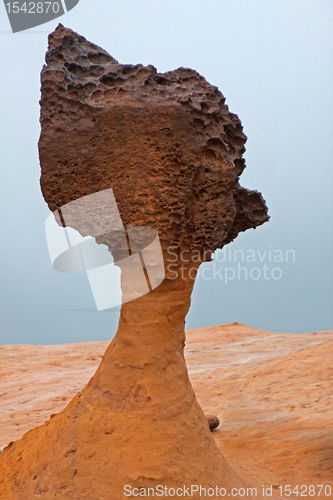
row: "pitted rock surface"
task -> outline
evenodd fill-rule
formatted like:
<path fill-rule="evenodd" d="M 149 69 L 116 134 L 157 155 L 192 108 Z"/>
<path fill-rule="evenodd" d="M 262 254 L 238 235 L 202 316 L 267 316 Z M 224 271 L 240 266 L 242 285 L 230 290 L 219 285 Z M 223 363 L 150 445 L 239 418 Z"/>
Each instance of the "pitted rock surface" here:
<path fill-rule="evenodd" d="M 60 24 L 49 37 L 49 46 L 42 74 L 41 124 L 42 130 L 39 146 L 42 173 L 41 184 L 43 195 L 52 211 L 80 197 L 112 187 L 124 225 L 152 226 L 158 231 L 160 239 L 182 248 L 197 248 L 204 251 L 213 251 L 234 239 L 239 232 L 268 221 L 267 208 L 260 193 L 242 188 L 237 181 L 245 166 L 244 154 L 246 138 L 239 118 L 229 111 L 222 93 L 192 69 L 182 68 L 161 74 L 152 66 L 121 64 L 104 50 Z"/>

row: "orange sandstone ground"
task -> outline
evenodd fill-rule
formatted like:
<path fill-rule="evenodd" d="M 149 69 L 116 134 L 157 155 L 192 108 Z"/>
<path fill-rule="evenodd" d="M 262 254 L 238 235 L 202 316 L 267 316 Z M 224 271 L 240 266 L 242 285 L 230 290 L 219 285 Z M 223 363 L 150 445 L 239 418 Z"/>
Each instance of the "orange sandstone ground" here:
<path fill-rule="evenodd" d="M 273 485 L 273 493 L 279 497 L 278 485 L 330 485 L 333 493 L 333 393 L 332 389 L 333 371 L 333 330 L 292 335 L 269 332 L 236 323 L 187 331 L 185 354 L 190 377 L 199 403 L 206 414 L 217 414 L 222 422 L 213 435 L 224 456 L 239 475 L 262 492 L 262 485 Z M 0 345 L 0 449 L 20 438 L 29 430 L 44 423 L 53 414 L 60 412 L 93 375 L 109 343 L 109 341 L 46 346 L 14 345 Z"/>

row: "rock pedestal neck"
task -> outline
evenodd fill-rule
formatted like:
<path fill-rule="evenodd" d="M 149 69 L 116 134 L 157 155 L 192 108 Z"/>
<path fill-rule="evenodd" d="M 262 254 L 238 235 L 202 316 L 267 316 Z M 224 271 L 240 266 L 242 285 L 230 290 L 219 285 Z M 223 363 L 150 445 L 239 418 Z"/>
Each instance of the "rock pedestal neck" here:
<path fill-rule="evenodd" d="M 159 488 L 168 496 L 164 488 L 188 488 L 187 498 L 200 498 L 199 492 L 191 489 L 191 485 L 215 489 L 211 498 L 220 498 L 219 489 L 249 487 L 229 466 L 212 438 L 206 418 L 197 402 L 189 380 L 183 352 L 185 341 L 184 325 L 197 269 L 218 248 L 233 240 L 239 232 L 268 221 L 267 208 L 260 193 L 246 190 L 239 185 L 239 177 L 245 166 L 243 157 L 245 138 L 239 118 L 229 112 L 222 94 L 195 71 L 183 68 L 160 75 L 153 66 L 121 65 L 104 50 L 60 24 L 49 38 L 49 48 L 42 74 L 40 158 L 42 171 L 41 188 L 49 208 L 53 211 L 74 200 L 112 187 L 124 226 L 150 226 L 156 230 L 162 245 L 166 275 L 164 281 L 150 293 L 122 305 L 118 330 L 92 379 L 61 413 L 51 417 L 44 425 L 30 431 L 20 440 L 8 446 L 0 456 L 0 497 L 4 500 L 61 499 L 76 500 L 120 500 L 137 488 Z M 107 244 L 113 254 L 120 252 L 112 234 L 105 234 L 95 241 Z M 80 223 L 79 231 L 84 235 L 89 234 L 89 228 Z M 168 251 L 171 246 L 178 259 L 175 264 Z"/>
<path fill-rule="evenodd" d="M 206 418 L 196 400 L 188 375 L 183 353 L 185 340 L 184 319 L 189 307 L 193 281 L 180 279 L 167 281 L 147 295 L 123 305 L 117 334 L 108 348 L 96 373 L 87 385 L 60 414 L 53 416 L 46 424 L 31 431 L 4 451 L 0 465 L 6 468 L 0 482 L 1 499 L 33 499 L 40 495 L 46 498 L 105 500 L 124 498 L 124 487 L 139 488 L 155 488 L 159 485 L 170 488 L 181 488 L 193 485 L 224 488 L 245 487 L 244 483 L 228 465 L 213 440 Z"/>

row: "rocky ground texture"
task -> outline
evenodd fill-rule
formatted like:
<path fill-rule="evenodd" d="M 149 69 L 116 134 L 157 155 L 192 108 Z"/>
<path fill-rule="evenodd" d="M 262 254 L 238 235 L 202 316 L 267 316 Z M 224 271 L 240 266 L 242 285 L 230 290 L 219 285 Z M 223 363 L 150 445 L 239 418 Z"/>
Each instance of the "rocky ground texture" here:
<path fill-rule="evenodd" d="M 212 434 L 220 450 L 237 473 L 261 493 L 263 485 L 273 487 L 273 494 L 280 496 L 279 486 L 291 485 L 292 489 L 306 485 L 330 485 L 333 491 L 333 398 L 332 390 L 333 370 L 332 362 L 333 331 L 313 332 L 293 335 L 269 332 L 236 323 L 187 331 L 185 355 L 191 381 L 200 404 L 206 414 L 216 414 L 222 423 Z M 68 403 L 85 385 L 94 373 L 107 347 L 109 342 L 87 342 L 84 343 L 48 346 L 8 345 L 0 346 L 0 449 L 21 438 L 28 430 L 44 423 L 50 416 L 63 410 Z M 302 495 L 302 498 L 333 498 L 333 495 L 319 494 L 319 487 L 316 496 Z"/>

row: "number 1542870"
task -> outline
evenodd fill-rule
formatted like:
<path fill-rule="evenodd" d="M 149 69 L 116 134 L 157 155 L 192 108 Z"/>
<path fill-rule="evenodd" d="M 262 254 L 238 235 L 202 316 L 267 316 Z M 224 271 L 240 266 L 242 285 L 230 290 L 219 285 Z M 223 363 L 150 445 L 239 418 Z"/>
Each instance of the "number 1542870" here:
<path fill-rule="evenodd" d="M 40 14 L 45 13 L 52 12 L 56 14 L 60 11 L 60 7 L 58 2 L 24 2 L 20 7 L 20 2 L 8 2 L 6 5 L 7 11 L 9 14 L 11 13 L 15 14 L 19 13 L 32 14 Z"/>

